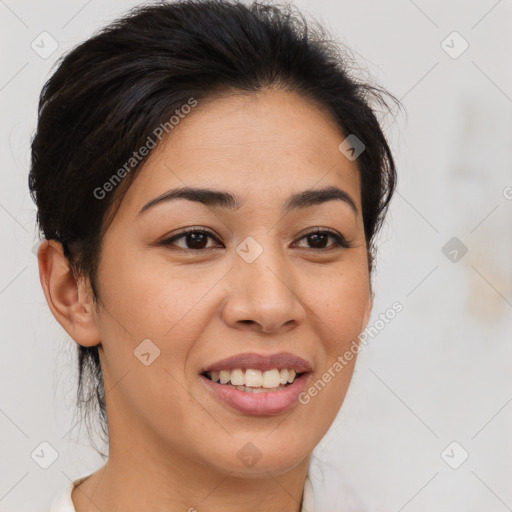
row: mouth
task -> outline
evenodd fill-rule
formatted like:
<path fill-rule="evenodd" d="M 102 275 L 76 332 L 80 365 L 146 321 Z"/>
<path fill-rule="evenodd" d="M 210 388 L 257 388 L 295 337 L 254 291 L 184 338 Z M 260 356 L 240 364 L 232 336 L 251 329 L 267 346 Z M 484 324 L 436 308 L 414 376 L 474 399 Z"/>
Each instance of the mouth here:
<path fill-rule="evenodd" d="M 238 368 L 230 371 L 218 371 L 204 372 L 199 375 L 200 380 L 212 397 L 222 405 L 243 414 L 261 416 L 271 416 L 280 414 L 299 404 L 299 397 L 306 387 L 312 372 L 301 372 L 297 373 L 293 370 L 287 373 L 288 369 L 275 369 L 264 372 L 259 370 Z M 279 374 L 279 382 L 276 381 Z"/>
<path fill-rule="evenodd" d="M 297 372 L 293 369 L 274 369 L 263 371 L 256 369 L 250 369 L 237 368 L 232 370 L 210 371 L 201 372 L 201 376 L 217 384 L 234 388 L 245 393 L 261 393 L 278 392 L 283 390 L 290 386 L 303 375 L 309 372 Z"/>
<path fill-rule="evenodd" d="M 305 359 L 289 352 L 266 354 L 251 352 L 246 352 L 223 359 L 204 367 L 199 370 L 199 377 L 208 392 L 222 405 L 243 413 L 253 415 L 276 415 L 295 406 L 299 403 L 298 397 L 304 390 L 313 370 L 312 365 Z"/>

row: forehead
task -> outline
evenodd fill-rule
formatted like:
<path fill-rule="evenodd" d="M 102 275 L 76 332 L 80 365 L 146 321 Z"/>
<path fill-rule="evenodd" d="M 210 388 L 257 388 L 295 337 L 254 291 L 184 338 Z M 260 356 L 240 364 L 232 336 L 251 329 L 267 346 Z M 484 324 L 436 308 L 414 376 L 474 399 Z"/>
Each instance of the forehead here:
<path fill-rule="evenodd" d="M 325 109 L 294 93 L 279 91 L 268 91 L 250 94 L 232 93 L 203 100 L 175 126 L 169 136 L 153 150 L 123 200 L 125 209 L 138 210 L 149 200 L 176 186 L 205 187 L 228 190 L 239 196 L 252 196 L 256 200 L 281 202 L 293 192 L 334 185 L 349 193 L 360 210 L 360 183 L 357 163 L 346 158 L 338 148 L 344 137 L 336 123 Z"/>

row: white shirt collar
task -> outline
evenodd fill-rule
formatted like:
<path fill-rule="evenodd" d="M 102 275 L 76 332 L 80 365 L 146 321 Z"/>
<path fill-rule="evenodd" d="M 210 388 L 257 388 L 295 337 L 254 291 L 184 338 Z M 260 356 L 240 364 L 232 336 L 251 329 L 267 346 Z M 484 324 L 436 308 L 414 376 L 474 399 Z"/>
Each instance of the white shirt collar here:
<path fill-rule="evenodd" d="M 59 493 L 53 501 L 50 508 L 50 512 L 76 512 L 71 496 L 73 488 L 91 475 L 87 475 L 68 483 Z M 312 484 L 308 473 L 306 477 L 303 494 L 303 499 L 301 512 L 314 512 L 315 510 Z"/>

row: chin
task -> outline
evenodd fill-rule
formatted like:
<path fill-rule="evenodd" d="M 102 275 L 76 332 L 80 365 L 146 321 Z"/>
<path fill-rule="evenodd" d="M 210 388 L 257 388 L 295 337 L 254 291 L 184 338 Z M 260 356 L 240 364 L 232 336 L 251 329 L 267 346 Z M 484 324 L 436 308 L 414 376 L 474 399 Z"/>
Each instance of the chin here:
<path fill-rule="evenodd" d="M 284 436 L 280 436 L 275 432 L 269 436 L 269 432 L 261 432 L 261 436 L 255 436 L 248 440 L 246 432 L 239 441 L 236 436 L 230 440 L 229 445 L 223 453 L 215 458 L 215 465 L 223 471 L 228 472 L 235 476 L 260 478 L 270 473 L 274 475 L 284 474 L 300 464 L 312 452 L 304 449 L 304 442 L 299 442 L 298 447 L 286 440 Z M 275 436 L 274 440 L 270 439 Z"/>

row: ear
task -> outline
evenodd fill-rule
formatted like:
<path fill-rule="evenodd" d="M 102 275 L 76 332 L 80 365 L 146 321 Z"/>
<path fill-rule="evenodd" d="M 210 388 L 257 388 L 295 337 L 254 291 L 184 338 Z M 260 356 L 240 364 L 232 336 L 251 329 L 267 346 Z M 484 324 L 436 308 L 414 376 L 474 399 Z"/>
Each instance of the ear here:
<path fill-rule="evenodd" d="M 92 300 L 92 293 L 88 284 L 83 280 L 75 281 L 71 271 L 61 243 L 54 240 L 43 240 L 38 250 L 39 277 L 48 304 L 54 316 L 71 337 L 79 344 L 85 346 L 95 346 L 101 341 L 95 315 L 96 307 Z"/>

